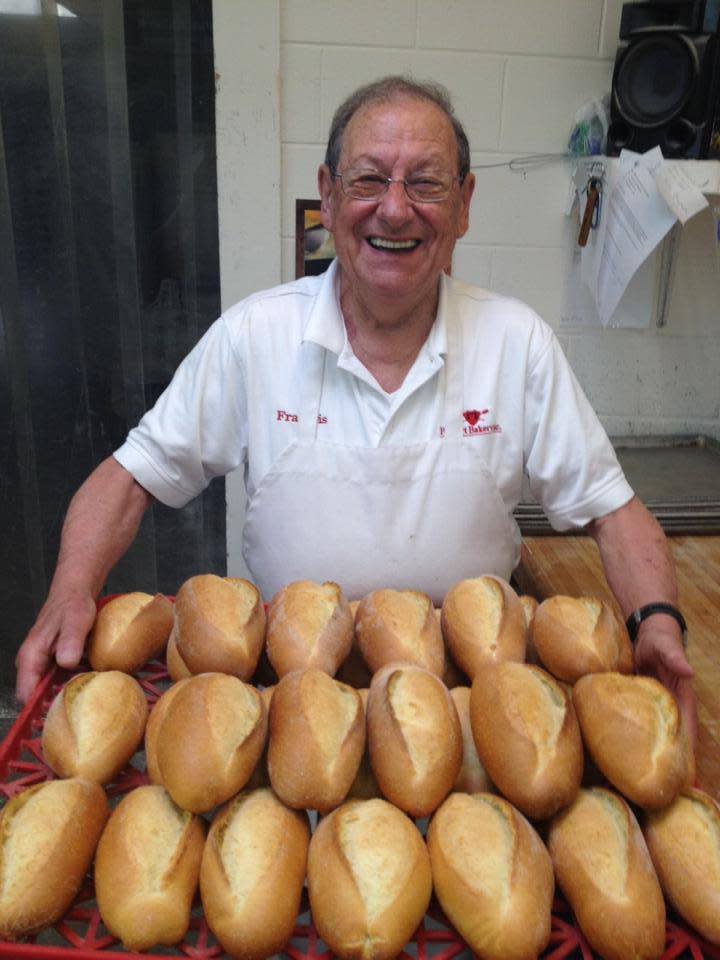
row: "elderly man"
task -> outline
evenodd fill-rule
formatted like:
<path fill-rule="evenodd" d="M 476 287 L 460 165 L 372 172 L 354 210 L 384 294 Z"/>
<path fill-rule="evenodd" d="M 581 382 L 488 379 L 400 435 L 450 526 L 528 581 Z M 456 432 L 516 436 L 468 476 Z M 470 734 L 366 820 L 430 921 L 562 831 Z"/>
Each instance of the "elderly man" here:
<path fill-rule="evenodd" d="M 523 473 L 557 529 L 586 528 L 598 542 L 608 580 L 626 616 L 660 602 L 662 611 L 638 614 L 636 667 L 654 674 L 675 691 L 692 725 L 694 705 L 689 666 L 683 652 L 672 563 L 663 533 L 629 488 L 606 436 L 574 378 L 550 329 L 525 305 L 449 279 L 446 273 L 456 240 L 466 232 L 475 179 L 469 169 L 469 143 L 443 89 L 394 76 L 359 89 L 337 111 L 318 178 L 323 223 L 333 234 L 338 257 L 328 273 L 251 296 L 221 317 L 182 364 L 167 391 L 120 448 L 91 475 L 70 504 L 50 595 L 18 656 L 18 696 L 25 700 L 53 656 L 64 666 L 77 664 L 94 614 L 94 600 L 108 572 L 129 545 L 152 498 L 181 507 L 215 477 L 244 464 L 248 497 L 243 554 L 265 599 L 294 578 L 335 579 L 352 599 L 378 587 L 417 588 L 439 603 L 449 587 L 462 578 L 491 572 L 508 579 L 519 558 L 519 533 L 511 512 L 519 500 Z"/>

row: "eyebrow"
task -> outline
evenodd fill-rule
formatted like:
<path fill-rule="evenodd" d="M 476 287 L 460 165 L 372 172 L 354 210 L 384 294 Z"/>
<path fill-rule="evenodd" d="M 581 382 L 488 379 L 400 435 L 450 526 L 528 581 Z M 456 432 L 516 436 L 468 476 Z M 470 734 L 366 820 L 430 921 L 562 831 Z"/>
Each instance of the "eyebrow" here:
<path fill-rule="evenodd" d="M 371 154 L 361 154 L 347 162 L 352 167 L 366 166 L 370 168 L 379 170 L 383 168 L 384 164 L 381 159 Z M 438 152 L 421 159 L 412 169 L 426 169 L 435 167 L 444 168 L 447 159 Z"/>

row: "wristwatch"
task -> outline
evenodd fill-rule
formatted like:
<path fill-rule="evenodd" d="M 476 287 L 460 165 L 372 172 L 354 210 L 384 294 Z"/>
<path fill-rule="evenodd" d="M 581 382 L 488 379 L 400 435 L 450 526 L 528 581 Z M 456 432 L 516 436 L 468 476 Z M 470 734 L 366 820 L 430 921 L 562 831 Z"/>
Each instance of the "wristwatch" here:
<path fill-rule="evenodd" d="M 674 618 L 680 626 L 682 633 L 682 639 L 683 647 L 687 648 L 688 643 L 687 628 L 686 622 L 682 614 L 676 607 L 671 604 L 663 602 L 657 602 L 642 606 L 631 613 L 626 622 L 626 625 L 631 641 L 635 643 L 638 630 L 641 623 L 650 616 L 660 613 L 668 615 Z"/>

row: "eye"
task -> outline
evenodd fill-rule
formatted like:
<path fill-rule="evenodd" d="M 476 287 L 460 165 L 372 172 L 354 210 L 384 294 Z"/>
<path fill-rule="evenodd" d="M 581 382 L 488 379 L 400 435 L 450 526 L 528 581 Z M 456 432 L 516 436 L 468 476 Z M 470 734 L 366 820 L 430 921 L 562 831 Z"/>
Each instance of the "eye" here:
<path fill-rule="evenodd" d="M 384 185 L 386 181 L 385 177 L 378 173 L 368 172 L 362 172 L 360 173 L 354 173 L 349 176 L 349 181 L 352 185 L 369 186 Z"/>

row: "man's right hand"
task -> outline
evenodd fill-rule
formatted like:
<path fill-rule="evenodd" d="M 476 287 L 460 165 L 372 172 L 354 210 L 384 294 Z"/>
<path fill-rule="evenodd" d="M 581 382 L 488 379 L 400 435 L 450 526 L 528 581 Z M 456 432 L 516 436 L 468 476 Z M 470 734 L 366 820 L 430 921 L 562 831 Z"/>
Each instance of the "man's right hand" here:
<path fill-rule="evenodd" d="M 75 667 L 79 661 L 96 614 L 95 597 L 101 590 L 109 571 L 132 543 L 145 511 L 152 502 L 152 497 L 112 456 L 98 466 L 73 497 L 64 521 L 57 566 L 47 599 L 16 657 L 17 676 L 16 693 L 18 699 L 25 703 L 54 659 L 61 667 Z"/>
<path fill-rule="evenodd" d="M 77 666 L 83 654 L 86 639 L 95 619 L 96 605 L 93 597 L 88 593 L 70 591 L 56 598 L 51 594 L 42 608 L 35 623 L 19 649 L 15 662 L 17 668 L 16 697 L 22 703 L 26 703 L 43 676 L 55 660 L 61 667 L 71 668 Z"/>

